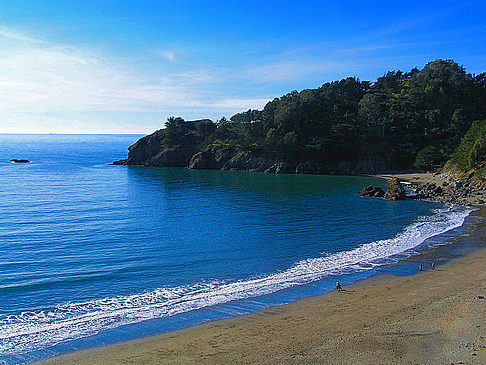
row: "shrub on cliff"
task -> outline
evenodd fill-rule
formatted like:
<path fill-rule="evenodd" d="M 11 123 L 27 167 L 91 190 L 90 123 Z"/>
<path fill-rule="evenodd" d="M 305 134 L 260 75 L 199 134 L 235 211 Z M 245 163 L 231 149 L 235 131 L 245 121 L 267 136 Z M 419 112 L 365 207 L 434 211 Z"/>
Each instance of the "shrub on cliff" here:
<path fill-rule="evenodd" d="M 486 120 L 479 120 L 473 122 L 469 130 L 461 141 L 459 146 L 454 153 L 451 161 L 464 171 L 480 168 L 482 164 L 486 162 Z"/>
<path fill-rule="evenodd" d="M 442 156 L 439 149 L 434 146 L 429 146 L 419 151 L 417 155 L 415 160 L 414 167 L 420 170 L 424 170 L 428 171 L 438 166 Z"/>

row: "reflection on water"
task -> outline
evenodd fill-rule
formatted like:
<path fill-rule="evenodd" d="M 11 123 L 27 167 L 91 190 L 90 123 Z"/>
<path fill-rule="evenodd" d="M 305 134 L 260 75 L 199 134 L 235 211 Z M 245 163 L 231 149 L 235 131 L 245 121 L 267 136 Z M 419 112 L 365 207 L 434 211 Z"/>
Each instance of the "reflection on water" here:
<path fill-rule="evenodd" d="M 465 212 L 450 210 L 442 205 L 415 201 L 395 202 L 371 198 L 358 198 L 357 191 L 370 184 L 384 185 L 381 180 L 359 177 L 263 174 L 222 171 L 203 171 L 172 168 L 145 168 L 107 165 L 112 161 L 122 158 L 135 136 L 20 136 L 0 136 L 0 162 L 14 157 L 27 158 L 36 162 L 27 166 L 0 163 L 0 349 L 9 355 L 17 351 L 23 360 L 53 351 L 68 351 L 78 347 L 99 345 L 108 337 L 112 341 L 200 322 L 211 318 L 241 313 L 284 302 L 330 288 L 337 275 L 343 282 L 356 280 L 372 274 L 361 270 L 389 263 L 390 257 L 414 247 L 424 240 L 461 223 Z M 124 334 L 122 324 L 139 322 L 150 318 L 149 323 L 130 326 L 130 335 Z M 104 330 L 98 337 L 69 341 L 90 334 L 95 330 Z"/>

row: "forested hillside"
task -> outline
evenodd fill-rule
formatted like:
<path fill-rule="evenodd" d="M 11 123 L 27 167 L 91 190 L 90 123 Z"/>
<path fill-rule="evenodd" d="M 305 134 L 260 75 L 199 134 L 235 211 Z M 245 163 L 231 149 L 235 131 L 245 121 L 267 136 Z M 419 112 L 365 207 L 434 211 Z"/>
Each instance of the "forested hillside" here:
<path fill-rule="evenodd" d="M 249 110 L 214 122 L 207 120 L 187 122 L 180 118 L 170 118 L 163 129 L 131 146 L 128 159 L 121 163 L 161 166 L 188 166 L 194 168 L 216 168 L 270 172 L 351 173 L 369 172 L 387 169 L 406 169 L 415 168 L 427 170 L 443 165 L 452 155 L 474 120 L 486 119 L 486 73 L 474 76 L 452 60 L 438 60 L 429 63 L 421 70 L 415 68 L 408 72 L 389 71 L 374 82 L 362 81 L 354 77 L 324 84 L 319 88 L 291 92 L 266 104 L 263 110 Z M 482 136 L 478 143 L 484 146 L 484 132 Z M 150 138 L 152 145 L 146 145 Z"/>

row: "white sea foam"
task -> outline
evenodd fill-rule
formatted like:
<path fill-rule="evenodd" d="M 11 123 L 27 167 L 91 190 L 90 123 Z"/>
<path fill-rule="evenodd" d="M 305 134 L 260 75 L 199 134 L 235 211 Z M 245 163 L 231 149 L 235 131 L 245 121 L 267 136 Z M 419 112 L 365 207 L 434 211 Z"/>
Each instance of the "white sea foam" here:
<path fill-rule="evenodd" d="M 318 280 L 326 276 L 340 274 L 350 271 L 369 270 L 391 257 L 405 253 L 418 246 L 429 238 L 461 226 L 471 210 L 454 206 L 436 210 L 434 215 L 420 218 L 395 237 L 364 244 L 350 251 L 341 252 L 298 262 L 288 269 L 268 276 L 233 282 L 213 282 L 181 287 L 157 289 L 147 293 L 108 298 L 81 303 L 75 303 L 58 306 L 53 310 L 29 312 L 13 315 L 0 315 L 0 355 L 4 356 L 21 354 L 54 345 L 58 343 L 95 334 L 103 330 L 156 318 L 166 317 L 235 300 L 256 297 L 294 286 Z"/>

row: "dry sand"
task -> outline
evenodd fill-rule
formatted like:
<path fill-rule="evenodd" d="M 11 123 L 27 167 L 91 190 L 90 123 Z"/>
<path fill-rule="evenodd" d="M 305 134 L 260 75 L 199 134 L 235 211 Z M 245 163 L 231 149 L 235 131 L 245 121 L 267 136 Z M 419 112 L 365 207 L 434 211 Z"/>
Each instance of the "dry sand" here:
<path fill-rule="evenodd" d="M 486 254 L 486 249 L 482 249 L 466 256 L 437 267 L 435 271 L 427 270 L 412 276 L 400 277 L 389 275 L 381 275 L 345 288 L 344 292 L 334 292 L 315 297 L 305 298 L 291 304 L 272 308 L 253 314 L 203 324 L 191 328 L 103 347 L 75 352 L 44 361 L 42 364 L 259 364 L 448 364 L 486 364 Z M 484 208 L 480 214 L 486 217 Z M 479 241 L 486 242 L 484 235 Z"/>
<path fill-rule="evenodd" d="M 445 181 L 436 174 L 432 173 L 420 173 L 402 173 L 384 174 L 372 175 L 382 178 L 390 179 L 388 178 L 396 177 L 403 181 L 420 183 L 422 184 L 429 183 L 433 183 L 437 185 L 440 185 Z"/>

